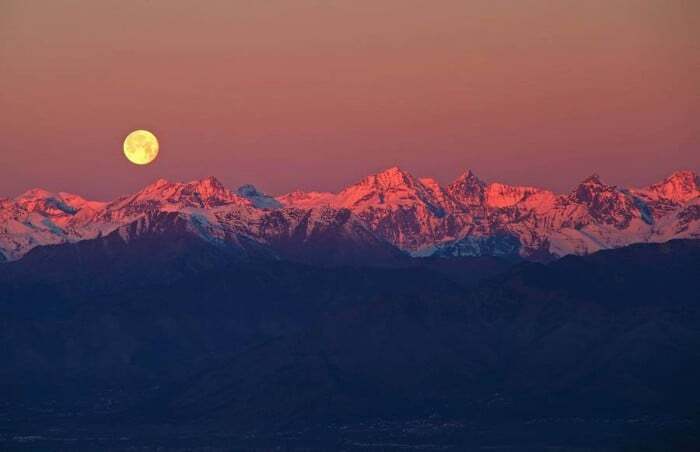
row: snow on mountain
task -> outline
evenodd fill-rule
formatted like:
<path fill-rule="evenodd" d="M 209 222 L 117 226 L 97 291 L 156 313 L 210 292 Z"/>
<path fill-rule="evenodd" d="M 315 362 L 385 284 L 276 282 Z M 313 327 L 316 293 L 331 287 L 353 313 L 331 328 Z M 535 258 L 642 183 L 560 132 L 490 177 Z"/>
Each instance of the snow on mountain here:
<path fill-rule="evenodd" d="M 159 180 L 133 195 L 128 197 L 122 198 L 107 206 L 108 209 L 117 210 L 125 206 L 150 208 L 155 205 L 159 206 L 170 205 L 177 207 L 186 207 L 209 208 L 230 204 L 247 205 L 253 205 L 250 201 L 232 192 L 226 188 L 215 177 L 209 177 L 201 180 L 197 180 L 186 183 L 169 182 L 163 178 Z"/>
<path fill-rule="evenodd" d="M 282 203 L 274 198 L 261 192 L 252 184 L 246 184 L 239 187 L 237 190 L 238 195 L 247 199 L 252 202 L 255 207 L 267 209 L 274 209 L 282 207 Z"/>
<path fill-rule="evenodd" d="M 700 197 L 696 197 L 681 205 L 681 207 L 662 218 L 658 222 L 655 229 L 655 233 L 649 240 L 661 242 L 676 238 L 685 238 L 700 239 Z"/>
<path fill-rule="evenodd" d="M 495 214 L 494 222 L 502 228 L 519 237 L 522 245 L 521 254 L 526 257 L 546 253 L 553 257 L 569 254 L 586 254 L 603 249 L 622 246 L 641 241 L 647 241 L 652 229 L 652 220 L 647 209 L 628 193 L 615 187 L 603 183 L 598 175 L 592 175 L 583 181 L 567 195 L 557 195 L 544 191 L 534 191 L 513 206 L 498 210 Z"/>
<path fill-rule="evenodd" d="M 81 196 L 69 193 L 63 192 L 59 192 L 58 196 L 67 204 L 78 211 L 82 210 L 86 210 L 95 211 L 99 210 L 106 206 L 106 202 L 87 200 Z"/>
<path fill-rule="evenodd" d="M 301 262 L 327 265 L 332 264 L 375 263 L 403 257 L 403 253 L 397 248 L 375 235 L 358 219 L 348 211 L 324 207 L 308 209 L 259 209 L 249 210 L 235 206 L 222 206 L 209 209 L 188 207 L 177 211 L 165 210 L 150 211 L 133 221 L 116 229 L 115 233 L 125 242 L 152 237 L 197 237 L 225 252 L 243 259 L 251 258 L 286 259 Z"/>
<path fill-rule="evenodd" d="M 121 225 L 133 221 L 148 212 L 160 210 L 165 211 L 176 211 L 189 208 L 206 209 L 212 209 L 223 206 L 240 206 L 250 208 L 254 208 L 253 202 L 230 191 L 214 177 L 209 177 L 204 179 L 185 183 L 171 182 L 164 179 L 160 179 L 131 196 L 123 197 L 106 205 L 91 218 L 84 219 L 82 223 L 74 226 L 89 231 L 94 235 L 107 233 Z"/>
<path fill-rule="evenodd" d="M 615 187 L 604 184 L 596 174 L 584 180 L 569 196 L 568 200 L 571 204 L 584 206 L 588 214 L 594 222 L 612 225 L 619 229 L 627 228 L 633 219 L 642 219 L 648 223 L 652 221 L 648 214 L 635 200 L 631 195 Z M 590 221 L 587 217 L 585 221 Z"/>
<path fill-rule="evenodd" d="M 442 242 L 453 240 L 463 235 L 472 222 L 469 215 L 458 216 L 447 214 L 457 206 L 457 202 L 451 198 L 448 192 L 429 180 L 427 185 L 396 166 L 387 170 L 367 177 L 337 194 L 330 203 L 332 207 L 349 209 L 366 223 L 370 230 L 403 249 L 416 253 Z"/>
<path fill-rule="evenodd" d="M 684 203 L 700 196 L 700 178 L 693 171 L 677 171 L 672 174 L 661 182 L 652 185 L 643 189 L 632 190 L 636 195 L 651 200 L 666 200 L 678 203 Z"/>
<path fill-rule="evenodd" d="M 310 208 L 314 207 L 329 206 L 335 195 L 333 193 L 325 192 L 311 192 L 296 191 L 279 196 L 275 198 L 282 206 L 287 207 Z"/>
<path fill-rule="evenodd" d="M 10 259 L 17 259 L 36 246 L 69 242 L 92 238 L 110 233 L 119 227 L 143 216 L 148 212 L 160 210 L 176 210 L 191 207 L 196 207 L 204 209 L 231 204 L 253 206 L 249 201 L 232 193 L 213 177 L 186 183 L 171 183 L 162 179 L 155 182 L 132 196 L 124 197 L 109 203 L 90 201 L 76 195 L 65 193 L 56 194 L 40 189 L 31 190 L 0 206 L 0 250 Z"/>
<path fill-rule="evenodd" d="M 158 213 L 175 213 L 178 225 L 185 224 L 188 231 L 209 241 L 242 250 L 264 247 L 280 258 L 302 258 L 314 262 L 322 256 L 359 261 L 361 255 L 383 257 L 394 255 L 398 249 L 420 256 L 505 255 L 519 254 L 526 258 L 540 260 L 571 254 L 584 254 L 639 242 L 665 241 L 674 238 L 700 238 L 700 185 L 697 175 L 689 171 L 678 171 L 663 181 L 641 189 L 625 189 L 605 184 L 596 174 L 585 179 L 569 193 L 559 195 L 543 189 L 484 182 L 469 170 L 445 187 L 430 178 L 416 178 L 396 166 L 369 176 L 337 193 L 297 191 L 274 198 L 260 192 L 252 185 L 241 186 L 235 194 L 213 177 L 185 183 L 159 180 L 132 195 L 107 203 L 86 200 L 76 195 L 33 189 L 14 199 L 0 200 L 0 253 L 9 260 L 17 259 L 35 246 L 76 241 L 106 235 L 129 224 L 136 234 Z M 162 228 L 169 225 L 159 216 Z"/>
<path fill-rule="evenodd" d="M 286 205 L 299 208 L 316 207 L 325 205 L 337 209 L 347 209 L 364 222 L 367 228 L 383 239 L 405 250 L 414 251 L 432 246 L 437 242 L 455 238 L 462 228 L 446 222 L 446 201 L 447 193 L 435 182 L 427 179 L 425 183 L 397 167 L 393 167 L 386 170 L 369 176 L 335 194 L 322 193 L 308 194 L 298 193 L 276 198 Z"/>
<path fill-rule="evenodd" d="M 364 223 L 347 210 L 333 208 L 325 206 L 302 209 L 294 207 L 284 208 L 272 208 L 262 207 L 246 198 L 231 194 L 215 181 L 206 180 L 185 184 L 174 184 L 158 181 L 135 195 L 110 204 L 98 216 L 99 220 L 108 220 L 108 224 L 122 223 L 116 229 L 125 241 L 148 234 L 168 234 L 173 229 L 198 237 L 229 252 L 233 252 L 242 257 L 263 256 L 268 258 L 289 259 L 305 262 L 346 264 L 373 258 L 379 261 L 401 255 L 399 250 L 367 229 Z M 217 190 L 199 190 L 213 185 Z M 242 193 L 255 196 L 249 188 Z M 104 229 L 99 232 L 105 234 L 110 229 Z"/>
<path fill-rule="evenodd" d="M 352 209 L 370 209 L 385 206 L 396 208 L 400 206 L 412 206 L 416 203 L 430 204 L 431 195 L 428 189 L 411 175 L 397 167 L 393 167 L 379 173 L 368 176 L 358 183 L 346 188 L 335 196 L 333 204 L 340 207 Z"/>
<path fill-rule="evenodd" d="M 435 179 L 429 178 L 420 178 L 419 181 L 428 192 L 430 197 L 436 204 L 444 207 L 450 204 L 451 200 L 449 199 L 449 195 L 446 191 Z"/>
<path fill-rule="evenodd" d="M 18 205 L 14 200 L 2 199 L 0 203 L 0 251 L 6 259 L 12 260 L 20 257 L 30 248 L 38 245 L 60 243 L 63 239 L 60 228 L 52 224 L 50 219 L 38 213 L 30 212 Z"/>
<path fill-rule="evenodd" d="M 700 196 L 700 179 L 693 171 L 677 171 L 662 181 L 644 188 L 629 190 L 633 195 L 643 201 L 655 217 L 662 217 L 671 212 L 677 209 L 684 204 Z"/>
<path fill-rule="evenodd" d="M 23 256 L 28 250 L 37 246 L 56 244 L 78 240 L 84 237 L 75 232 L 69 225 L 78 216 L 88 211 L 92 212 L 103 207 L 104 203 L 86 200 L 79 196 L 67 193 L 54 193 L 38 188 L 24 193 L 12 200 L 8 199 L 0 200 L 0 251 L 6 259 L 13 260 Z"/>
<path fill-rule="evenodd" d="M 471 210 L 483 211 L 486 204 L 485 201 L 486 184 L 475 175 L 471 170 L 467 170 L 454 181 L 447 188 L 448 193 L 466 209 Z"/>
<path fill-rule="evenodd" d="M 59 195 L 52 193 L 40 188 L 36 188 L 27 191 L 16 198 L 15 202 L 25 210 L 29 212 L 38 212 L 49 216 L 71 214 L 75 213 L 76 209 L 70 205 Z"/>
<path fill-rule="evenodd" d="M 77 195 L 63 192 L 59 193 L 52 193 L 42 189 L 38 188 L 27 191 L 13 200 L 20 208 L 29 213 L 37 213 L 52 220 L 55 224 L 63 226 L 82 209 L 88 209 L 93 211 L 101 209 L 106 203 L 94 201 L 89 201 Z"/>
<path fill-rule="evenodd" d="M 403 253 L 396 247 L 371 231 L 364 222 L 347 209 L 337 209 L 326 205 L 309 209 L 301 209 L 291 208 L 282 210 L 268 211 L 261 221 L 259 235 L 282 258 L 316 264 L 376 264 L 405 257 Z"/>
<path fill-rule="evenodd" d="M 500 208 L 509 207 L 521 203 L 527 198 L 539 193 L 544 192 L 544 190 L 532 187 L 512 186 L 500 183 L 492 183 L 485 187 L 484 196 L 486 206 L 493 208 Z"/>
<path fill-rule="evenodd" d="M 220 221 L 220 216 L 225 207 L 219 207 L 208 209 L 188 207 L 179 210 L 155 210 L 149 211 L 135 220 L 117 228 L 111 235 L 117 234 L 124 242 L 128 243 L 136 239 L 163 238 L 174 240 L 185 237 L 196 237 L 229 255 L 235 255 L 242 259 L 253 257 L 260 257 L 275 258 L 274 253 L 270 250 L 257 238 L 250 235 L 247 231 L 229 227 L 230 225 Z"/>

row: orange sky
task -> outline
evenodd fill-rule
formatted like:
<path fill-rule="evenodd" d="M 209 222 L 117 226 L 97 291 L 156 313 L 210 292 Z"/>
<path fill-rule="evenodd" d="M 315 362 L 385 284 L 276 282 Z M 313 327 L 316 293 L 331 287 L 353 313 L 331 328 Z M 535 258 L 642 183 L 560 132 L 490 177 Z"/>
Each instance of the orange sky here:
<path fill-rule="evenodd" d="M 104 199 L 131 192 L 159 177 L 185 181 L 214 174 L 232 188 L 249 181 L 274 194 L 300 188 L 334 190 L 373 171 L 397 164 L 419 176 L 430 175 L 447 182 L 468 166 L 484 179 L 538 185 L 564 191 L 593 171 L 611 183 L 644 185 L 680 168 L 700 171 L 700 3 L 695 0 L 425 0 L 371 0 L 91 1 L 85 0 L 40 2 L 0 1 L 0 196 L 12 196 L 35 185 Z M 129 130 L 146 127 L 158 135 L 162 151 L 156 163 L 145 168 L 129 164 L 121 153 L 121 143 Z"/>

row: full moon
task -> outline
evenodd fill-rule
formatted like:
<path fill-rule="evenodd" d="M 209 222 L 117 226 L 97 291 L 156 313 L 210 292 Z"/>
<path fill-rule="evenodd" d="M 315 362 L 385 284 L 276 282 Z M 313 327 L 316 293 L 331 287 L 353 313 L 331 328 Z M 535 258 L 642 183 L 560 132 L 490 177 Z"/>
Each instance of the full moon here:
<path fill-rule="evenodd" d="M 125 140 L 123 146 L 124 153 L 127 159 L 131 162 L 138 165 L 146 165 L 152 162 L 157 156 L 159 152 L 159 144 L 157 139 L 154 134 L 146 130 L 135 130 L 128 135 Z"/>

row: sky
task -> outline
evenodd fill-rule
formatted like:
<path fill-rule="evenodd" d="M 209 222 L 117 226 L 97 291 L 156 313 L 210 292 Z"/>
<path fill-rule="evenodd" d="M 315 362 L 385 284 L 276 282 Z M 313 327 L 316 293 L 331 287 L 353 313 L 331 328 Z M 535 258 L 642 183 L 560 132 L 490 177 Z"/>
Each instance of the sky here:
<path fill-rule="evenodd" d="M 419 176 L 431 176 L 446 184 L 469 167 L 484 180 L 533 185 L 565 192 L 591 173 L 599 173 L 605 182 L 628 186 L 647 185 L 678 169 L 700 170 L 700 3 L 696 0 L 231 0 L 188 1 L 180 0 L 56 0 L 49 2 L 0 0 L 0 196 L 12 197 L 32 187 L 79 193 L 95 199 L 109 199 L 135 191 L 159 178 L 186 181 L 213 175 L 232 188 L 248 182 L 273 195 L 295 190 L 336 190 L 378 170 L 397 165 Z M 141 168 L 128 162 L 121 151 L 124 138 L 133 129 L 149 129 L 158 136 L 162 150 L 155 163 Z"/>

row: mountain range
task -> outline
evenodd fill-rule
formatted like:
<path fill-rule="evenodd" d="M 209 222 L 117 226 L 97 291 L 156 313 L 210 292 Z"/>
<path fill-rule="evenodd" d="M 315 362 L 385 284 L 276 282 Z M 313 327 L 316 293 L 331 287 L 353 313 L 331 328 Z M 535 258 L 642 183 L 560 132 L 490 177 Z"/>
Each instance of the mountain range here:
<path fill-rule="evenodd" d="M 393 167 L 335 193 L 296 192 L 272 198 L 248 184 L 231 191 L 213 177 L 182 184 L 160 179 L 137 193 L 109 202 L 90 201 L 76 195 L 35 189 L 0 203 L 0 242 L 5 263 L 0 266 L 0 359 L 7 364 L 0 369 L 0 450 L 141 450 L 155 444 L 166 450 L 275 450 L 281 443 L 289 450 L 567 450 L 697 450 L 699 434 L 700 322 L 700 204 L 698 176 L 685 170 L 643 189 L 625 189 L 604 184 L 597 175 L 587 178 L 568 194 L 484 182 L 468 171 L 447 187 Z"/>
<path fill-rule="evenodd" d="M 700 427 L 697 412 L 700 401 L 700 315 L 697 282 L 700 275 L 700 240 L 674 240 L 659 244 L 638 244 L 583 256 L 568 256 L 545 264 L 484 257 L 411 259 L 412 266 L 316 266 L 281 260 L 241 259 L 240 250 L 263 253 L 242 242 L 240 248 L 227 248 L 191 233 L 189 220 L 176 212 L 162 212 L 96 239 L 36 248 L 20 260 L 0 266 L 0 358 L 5 364 L 0 371 L 0 450 L 147 450 L 156 443 L 162 450 L 275 450 L 281 443 L 289 450 L 479 450 L 530 451 L 697 450 Z"/>
<path fill-rule="evenodd" d="M 0 261 L 12 261 L 20 258 L 37 246 L 69 243 L 115 235 L 125 242 L 142 233 L 166 232 L 169 228 L 181 228 L 244 259 L 260 257 L 326 264 L 379 263 L 407 256 L 493 256 L 522 258 L 535 261 L 547 261 L 571 254 L 581 255 L 635 243 L 660 242 L 680 238 L 700 238 L 700 179 L 692 171 L 677 171 L 662 181 L 643 188 L 623 188 L 606 184 L 596 175 L 587 178 L 569 193 L 559 194 L 540 188 L 484 182 L 469 170 L 446 187 L 429 178 L 417 178 L 397 166 L 367 177 L 336 193 L 298 191 L 275 197 L 264 194 L 251 185 L 243 185 L 234 192 L 212 177 L 186 183 L 171 182 L 161 179 L 134 194 L 109 202 L 89 201 L 78 195 L 33 189 L 13 199 L 0 199 Z"/>

